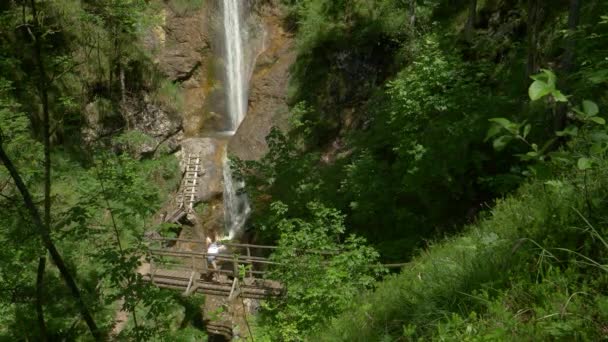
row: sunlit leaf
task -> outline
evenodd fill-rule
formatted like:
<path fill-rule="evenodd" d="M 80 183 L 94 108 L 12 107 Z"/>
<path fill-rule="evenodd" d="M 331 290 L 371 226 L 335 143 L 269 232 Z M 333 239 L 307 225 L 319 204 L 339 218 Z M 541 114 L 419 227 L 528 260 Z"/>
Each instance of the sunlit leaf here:
<path fill-rule="evenodd" d="M 503 128 L 501 127 L 503 126 L 498 125 L 494 124 L 496 125 L 491 125 L 491 127 L 489 128 L 485 138 L 484 141 L 488 141 L 491 138 L 495 136 L 501 132 Z"/>
<path fill-rule="evenodd" d="M 571 125 L 567 127 L 562 131 L 560 131 L 556 132 L 556 135 L 561 137 L 562 136 L 573 136 L 573 137 L 578 135 L 578 127 L 574 125 Z"/>
<path fill-rule="evenodd" d="M 523 136 L 525 139 L 529 134 L 530 132 L 532 127 L 531 124 L 528 124 L 524 127 Z"/>
<path fill-rule="evenodd" d="M 590 148 L 590 153 L 595 155 L 599 155 L 605 153 L 608 148 L 608 144 L 601 142 L 602 143 L 598 143 L 592 144 L 592 146 Z"/>
<path fill-rule="evenodd" d="M 592 121 L 600 125 L 605 125 L 606 123 L 605 119 L 601 117 L 593 116 L 595 117 L 588 118 Z"/>
<path fill-rule="evenodd" d="M 583 112 L 588 116 L 595 116 L 599 113 L 599 109 L 596 103 L 592 101 L 588 100 L 584 100 L 582 104 L 583 106 Z"/>
<path fill-rule="evenodd" d="M 498 138 L 493 141 L 493 146 L 495 150 L 499 151 L 503 150 L 506 146 L 513 138 L 513 137 L 508 135 L 504 135 Z"/>
<path fill-rule="evenodd" d="M 558 90 L 556 90 L 552 92 L 553 98 L 554 96 L 555 101 L 560 102 L 568 102 L 568 100 L 566 96 Z"/>
<path fill-rule="evenodd" d="M 577 166 L 579 170 L 586 170 L 592 168 L 592 160 L 588 159 L 590 158 L 582 157 L 581 159 L 580 157 L 577 163 Z"/>
<path fill-rule="evenodd" d="M 542 81 L 538 80 L 534 82 L 533 82 L 529 88 L 529 96 L 532 101 L 534 101 L 538 100 L 547 95 L 550 94 L 552 89 L 549 87 L 547 83 L 546 83 Z"/>

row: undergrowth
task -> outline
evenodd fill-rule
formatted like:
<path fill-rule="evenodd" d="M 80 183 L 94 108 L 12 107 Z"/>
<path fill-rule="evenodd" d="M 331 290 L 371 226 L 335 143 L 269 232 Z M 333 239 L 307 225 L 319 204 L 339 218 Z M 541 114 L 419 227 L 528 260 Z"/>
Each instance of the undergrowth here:
<path fill-rule="evenodd" d="M 506 340 L 598 340 L 607 336 L 608 298 L 606 290 L 608 283 L 607 261 L 608 249 L 604 239 L 606 218 L 600 215 L 608 207 L 603 195 L 608 189 L 606 160 L 602 160 L 591 176 L 587 178 L 587 195 L 581 189 L 585 181 L 584 171 L 573 171 L 553 181 L 533 181 L 523 186 L 515 195 L 499 201 L 488 217 L 469 227 L 464 233 L 433 245 L 428 248 L 398 275 L 391 276 L 379 286 L 375 292 L 367 294 L 355 302 L 352 307 L 332 323 L 328 330 L 314 339 L 324 341 L 372 341 L 447 340 L 451 341 Z M 591 214 L 587 205 L 588 196 L 594 199 Z"/>

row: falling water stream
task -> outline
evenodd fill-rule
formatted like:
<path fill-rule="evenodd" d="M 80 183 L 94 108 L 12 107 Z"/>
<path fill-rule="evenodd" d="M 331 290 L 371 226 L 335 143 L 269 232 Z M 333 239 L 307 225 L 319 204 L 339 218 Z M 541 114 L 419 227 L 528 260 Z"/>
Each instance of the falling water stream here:
<path fill-rule="evenodd" d="M 223 22 L 225 46 L 226 97 L 227 107 L 230 124 L 230 135 L 234 135 L 245 116 L 247 111 L 248 81 L 249 77 L 244 53 L 243 26 L 242 0 L 221 0 L 223 7 Z M 232 239 L 238 239 L 242 233 L 246 221 L 250 212 L 249 202 L 247 196 L 243 191 L 244 183 L 233 179 L 232 172 L 226 151 L 223 157 L 224 201 L 225 238 Z"/>
<path fill-rule="evenodd" d="M 225 64 L 228 113 L 232 132 L 234 133 L 244 118 L 246 111 L 247 93 L 246 66 L 244 62 L 244 43 L 242 37 L 242 23 L 241 0 L 223 0 L 223 19 L 225 46 Z"/>

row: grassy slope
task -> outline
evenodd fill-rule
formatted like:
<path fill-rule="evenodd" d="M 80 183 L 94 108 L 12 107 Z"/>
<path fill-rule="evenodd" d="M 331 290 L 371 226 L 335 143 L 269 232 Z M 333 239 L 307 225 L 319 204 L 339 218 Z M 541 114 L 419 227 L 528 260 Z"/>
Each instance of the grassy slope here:
<path fill-rule="evenodd" d="M 582 269 L 579 262 L 558 267 L 551 263 L 541 262 L 539 245 L 549 249 L 543 256 L 559 253 L 551 247 L 563 247 L 574 249 L 593 240 L 589 234 L 572 227 L 586 228 L 584 221 L 575 209 L 584 212 L 585 199 L 580 189 L 583 178 L 581 174 L 570 175 L 561 187 L 550 186 L 540 181 L 534 181 L 522 187 L 518 193 L 499 202 L 487 218 L 470 227 L 461 235 L 436 244 L 426 250 L 398 275 L 391 277 L 380 284 L 376 291 L 357 299 L 351 309 L 333 321 L 324 333 L 310 340 L 331 341 L 357 341 L 431 339 L 464 340 L 496 340 L 566 338 L 578 340 L 595 339 L 608 331 L 602 322 L 608 314 L 606 297 L 598 288 L 606 288 L 606 272 L 591 268 Z M 597 168 L 588 187 L 591 195 L 601 199 L 608 188 L 605 163 Z M 606 202 L 602 201 L 593 212 L 603 214 L 600 220 L 605 219 Z M 593 258 L 603 258 L 608 252 L 601 244 L 599 248 L 587 247 L 600 253 Z M 573 254 L 564 251 L 561 260 L 573 259 Z M 576 290 L 586 295 L 572 296 Z M 552 286 L 560 282 L 565 282 L 564 286 Z M 496 307 L 504 308 L 497 312 Z"/>

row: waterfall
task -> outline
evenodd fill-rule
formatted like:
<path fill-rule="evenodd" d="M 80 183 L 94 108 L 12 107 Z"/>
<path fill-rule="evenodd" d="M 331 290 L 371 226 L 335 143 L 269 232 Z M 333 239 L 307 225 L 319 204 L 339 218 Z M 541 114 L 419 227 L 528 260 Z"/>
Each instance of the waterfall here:
<path fill-rule="evenodd" d="M 225 56 L 227 91 L 227 104 L 231 130 L 235 133 L 244 118 L 246 112 L 247 94 L 247 81 L 245 76 L 246 70 L 244 60 L 244 56 L 241 24 L 242 18 L 240 0 L 222 0 L 223 4 L 223 19 L 225 46 Z"/>
<path fill-rule="evenodd" d="M 223 19 L 225 46 L 226 99 L 231 135 L 235 133 L 245 116 L 247 108 L 248 77 L 245 63 L 243 34 L 241 26 L 243 15 L 241 11 L 241 0 L 221 0 L 223 4 Z M 235 182 L 226 151 L 223 157 L 224 201 L 224 216 L 227 239 L 238 239 L 242 233 L 247 219 L 250 212 L 250 208 L 247 196 L 243 191 L 244 185 L 242 181 Z"/>
<path fill-rule="evenodd" d="M 231 240 L 238 238 L 243 232 L 244 227 L 251 210 L 247 196 L 243 191 L 244 189 L 244 182 L 240 181 L 235 182 L 232 175 L 232 172 L 228 158 L 225 156 L 223 166 L 224 188 L 224 213 L 225 223 L 227 230 L 227 238 Z"/>

